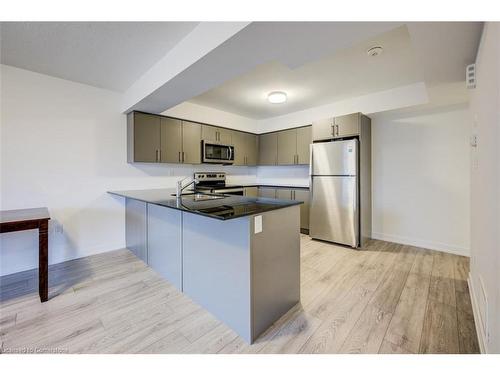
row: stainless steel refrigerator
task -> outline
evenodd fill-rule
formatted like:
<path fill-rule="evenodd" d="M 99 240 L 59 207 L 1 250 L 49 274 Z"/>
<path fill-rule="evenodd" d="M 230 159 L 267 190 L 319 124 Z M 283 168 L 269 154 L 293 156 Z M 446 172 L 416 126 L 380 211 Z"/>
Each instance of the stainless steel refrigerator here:
<path fill-rule="evenodd" d="M 361 242 L 360 229 L 360 155 L 360 142 L 358 138 L 317 143 L 311 144 L 310 187 L 311 191 L 310 222 L 309 235 L 313 238 L 329 241 L 354 247 L 359 247 Z"/>

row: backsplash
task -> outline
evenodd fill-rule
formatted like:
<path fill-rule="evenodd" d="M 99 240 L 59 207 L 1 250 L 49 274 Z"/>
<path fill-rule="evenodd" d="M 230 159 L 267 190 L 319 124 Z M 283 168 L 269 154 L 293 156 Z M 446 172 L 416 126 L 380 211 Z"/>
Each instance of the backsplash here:
<path fill-rule="evenodd" d="M 256 179 L 258 183 L 274 185 L 288 185 L 309 186 L 309 165 L 295 165 L 293 166 L 257 166 Z"/>

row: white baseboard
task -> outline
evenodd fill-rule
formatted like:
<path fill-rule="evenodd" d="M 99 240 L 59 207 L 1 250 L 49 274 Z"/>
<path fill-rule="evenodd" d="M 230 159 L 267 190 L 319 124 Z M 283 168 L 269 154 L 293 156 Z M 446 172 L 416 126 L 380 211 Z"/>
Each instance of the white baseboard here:
<path fill-rule="evenodd" d="M 385 241 L 398 243 L 434 250 L 445 252 L 468 257 L 470 256 L 470 249 L 462 247 L 438 242 L 430 241 L 402 236 L 382 233 L 378 232 L 372 232 L 372 238 Z"/>
<path fill-rule="evenodd" d="M 479 344 L 480 352 L 483 354 L 487 354 L 488 352 L 486 336 L 483 330 L 483 326 L 479 310 L 476 296 L 477 296 L 476 290 L 470 274 L 469 272 L 468 283 L 469 291 L 473 313 L 476 331 Z"/>

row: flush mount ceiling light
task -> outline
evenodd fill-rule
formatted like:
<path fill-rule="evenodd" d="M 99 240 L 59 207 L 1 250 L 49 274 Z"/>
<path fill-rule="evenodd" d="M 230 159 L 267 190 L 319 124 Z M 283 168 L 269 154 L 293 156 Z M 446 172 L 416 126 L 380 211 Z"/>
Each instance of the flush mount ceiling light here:
<path fill-rule="evenodd" d="M 368 56 L 372 57 L 376 57 L 382 54 L 383 50 L 384 49 L 380 46 L 376 46 L 369 48 L 367 51 Z"/>
<path fill-rule="evenodd" d="M 278 104 L 286 102 L 287 98 L 287 94 L 285 92 L 279 91 L 275 91 L 268 94 L 268 101 L 273 104 Z"/>

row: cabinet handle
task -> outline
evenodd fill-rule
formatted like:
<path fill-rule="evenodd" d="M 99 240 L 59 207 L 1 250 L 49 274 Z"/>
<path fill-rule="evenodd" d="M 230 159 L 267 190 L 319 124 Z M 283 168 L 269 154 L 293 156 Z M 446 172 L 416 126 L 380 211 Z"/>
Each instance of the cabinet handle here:
<path fill-rule="evenodd" d="M 178 161 L 180 164 L 181 160 L 181 153 L 179 150 L 178 155 Z"/>
<path fill-rule="evenodd" d="M 158 154 L 159 152 L 158 151 L 160 150 L 156 149 L 155 152 L 156 150 L 155 159 L 156 157 L 156 162 L 159 162 L 159 158 Z"/>
<path fill-rule="evenodd" d="M 336 134 L 338 137 L 339 133 L 339 126 L 337 123 L 336 128 Z"/>
<path fill-rule="evenodd" d="M 158 150 L 158 161 L 161 162 L 161 150 L 162 149 Z"/>
<path fill-rule="evenodd" d="M 331 135 L 334 136 L 335 136 L 335 124 L 331 125 Z"/>
<path fill-rule="evenodd" d="M 182 152 L 182 160 L 183 164 L 185 160 L 185 154 L 186 153 Z"/>

